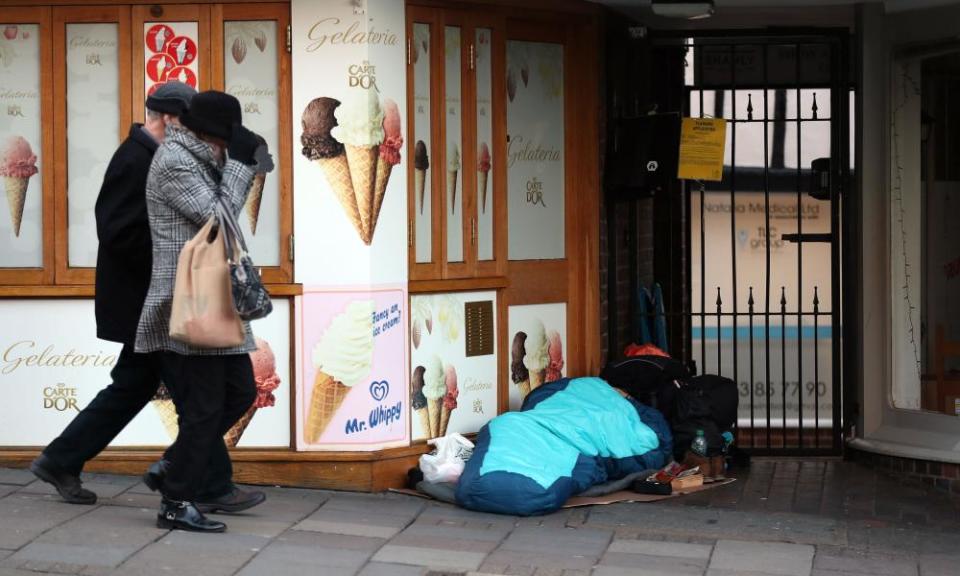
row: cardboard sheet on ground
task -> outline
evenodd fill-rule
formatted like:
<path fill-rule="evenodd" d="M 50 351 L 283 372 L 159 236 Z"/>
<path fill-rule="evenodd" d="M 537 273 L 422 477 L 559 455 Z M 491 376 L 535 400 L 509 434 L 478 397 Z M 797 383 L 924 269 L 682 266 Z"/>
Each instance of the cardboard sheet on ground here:
<path fill-rule="evenodd" d="M 658 495 L 642 494 L 627 490 L 620 491 L 596 497 L 573 497 L 562 508 L 570 508 L 597 505 L 603 505 L 627 502 L 640 502 L 644 503 L 661 501 L 685 495 L 706 491 L 733 483 L 736 479 L 730 478 L 723 481 L 707 484 L 697 487 L 675 492 L 670 495 Z M 431 496 L 419 491 L 410 489 L 392 489 L 388 491 L 433 500 Z"/>

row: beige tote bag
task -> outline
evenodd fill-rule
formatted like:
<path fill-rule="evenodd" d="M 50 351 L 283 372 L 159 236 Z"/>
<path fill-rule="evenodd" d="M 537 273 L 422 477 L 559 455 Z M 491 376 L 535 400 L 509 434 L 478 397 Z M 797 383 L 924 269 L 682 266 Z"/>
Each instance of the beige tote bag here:
<path fill-rule="evenodd" d="M 177 267 L 170 322 L 170 338 L 199 348 L 226 348 L 242 345 L 245 340 L 245 331 L 233 301 L 229 266 L 226 258 L 223 228 L 218 225 L 216 216 L 211 216 L 207 223 L 181 250 Z"/>

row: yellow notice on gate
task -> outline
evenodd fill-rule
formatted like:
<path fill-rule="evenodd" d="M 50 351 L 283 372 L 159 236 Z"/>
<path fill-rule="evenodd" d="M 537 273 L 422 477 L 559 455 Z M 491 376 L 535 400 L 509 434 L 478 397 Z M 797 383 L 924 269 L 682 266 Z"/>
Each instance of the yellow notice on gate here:
<path fill-rule="evenodd" d="M 726 138 L 726 121 L 722 119 L 700 118 L 683 118 L 682 122 L 678 169 L 678 179 L 684 179 L 710 181 L 721 181 L 723 174 L 724 155 Z"/>

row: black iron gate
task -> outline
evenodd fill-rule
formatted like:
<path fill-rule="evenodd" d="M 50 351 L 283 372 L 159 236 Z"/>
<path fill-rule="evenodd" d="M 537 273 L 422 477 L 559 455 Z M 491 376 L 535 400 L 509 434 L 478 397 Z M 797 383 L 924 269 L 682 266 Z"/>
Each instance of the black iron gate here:
<path fill-rule="evenodd" d="M 654 279 L 665 284 L 664 312 L 672 355 L 695 362 L 700 372 L 727 375 L 739 384 L 740 401 L 737 444 L 758 454 L 838 454 L 842 446 L 842 322 L 841 203 L 851 170 L 851 109 L 854 95 L 850 83 L 849 32 L 820 31 L 713 32 L 696 36 L 659 35 L 652 38 L 649 46 L 655 60 L 658 54 L 683 54 L 683 92 L 672 89 L 682 105 L 671 108 L 684 116 L 725 118 L 728 143 L 721 182 L 677 182 L 672 192 L 683 201 L 659 198 L 654 201 L 654 260 L 671 264 L 657 264 Z M 631 341 L 643 339 L 640 324 L 653 325 L 656 311 L 636 303 L 644 298 L 644 289 L 631 294 Z M 685 263 L 684 271 L 663 274 L 677 259 Z M 676 231 L 677 219 L 685 224 Z"/>

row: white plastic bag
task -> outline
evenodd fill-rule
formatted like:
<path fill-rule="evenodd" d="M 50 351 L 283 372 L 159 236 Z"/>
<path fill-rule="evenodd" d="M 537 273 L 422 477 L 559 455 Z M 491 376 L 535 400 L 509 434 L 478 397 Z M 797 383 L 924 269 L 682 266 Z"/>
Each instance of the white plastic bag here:
<path fill-rule="evenodd" d="M 475 445 L 459 433 L 454 433 L 443 437 L 428 440 L 428 444 L 436 446 L 435 450 L 429 454 L 425 454 L 420 457 L 420 468 L 424 476 L 425 481 L 434 483 L 441 482 L 448 482 L 453 483 L 457 482 L 465 467 L 465 463 L 471 456 Z"/>

